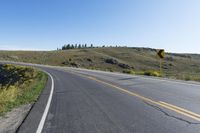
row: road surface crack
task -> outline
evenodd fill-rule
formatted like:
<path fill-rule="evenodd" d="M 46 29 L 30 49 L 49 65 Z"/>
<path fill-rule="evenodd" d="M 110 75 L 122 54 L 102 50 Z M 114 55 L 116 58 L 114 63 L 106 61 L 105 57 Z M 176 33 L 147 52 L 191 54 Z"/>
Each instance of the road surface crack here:
<path fill-rule="evenodd" d="M 192 122 L 179 117 L 172 115 L 171 115 L 165 111 L 161 108 L 155 105 L 150 104 L 149 102 L 143 101 L 145 104 L 161 112 L 165 115 L 172 118 L 179 120 L 183 122 L 186 122 L 188 124 L 197 124 L 195 125 L 199 124 L 200 124 L 200 123 L 196 122 Z"/>

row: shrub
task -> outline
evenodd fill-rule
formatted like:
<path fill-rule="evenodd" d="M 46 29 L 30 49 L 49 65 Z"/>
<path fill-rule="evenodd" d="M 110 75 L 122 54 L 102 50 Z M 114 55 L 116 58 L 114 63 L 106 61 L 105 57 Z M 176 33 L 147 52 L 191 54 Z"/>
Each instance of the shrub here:
<path fill-rule="evenodd" d="M 20 105 L 32 102 L 36 100 L 39 94 L 44 87 L 47 79 L 47 75 L 35 69 L 30 67 L 26 67 L 10 65 L 9 64 L 7 65 L 0 65 L 0 116 L 4 114 L 6 112 L 11 110 L 11 109 Z"/>
<path fill-rule="evenodd" d="M 144 75 L 149 76 L 154 76 L 159 77 L 160 75 L 160 73 L 156 71 L 146 71 L 145 70 Z"/>
<path fill-rule="evenodd" d="M 123 73 L 131 74 L 135 74 L 135 71 L 131 70 L 123 70 Z"/>
<path fill-rule="evenodd" d="M 191 78 L 190 76 L 186 76 L 185 75 L 184 80 L 188 81 L 192 79 Z"/>

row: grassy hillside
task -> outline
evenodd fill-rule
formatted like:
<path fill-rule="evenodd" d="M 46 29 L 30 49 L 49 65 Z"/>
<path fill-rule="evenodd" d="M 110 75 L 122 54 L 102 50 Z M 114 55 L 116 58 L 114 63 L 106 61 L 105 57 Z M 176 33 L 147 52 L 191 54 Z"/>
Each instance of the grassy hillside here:
<path fill-rule="evenodd" d="M 73 49 L 61 51 L 0 51 L 0 60 L 8 60 L 28 62 L 42 64 L 54 65 L 79 67 L 91 69 L 96 69 L 110 71 L 114 71 L 130 73 L 143 74 L 150 75 L 153 71 L 154 75 L 159 75 L 159 59 L 156 55 L 156 50 L 147 48 L 90 48 L 84 49 Z M 163 65 L 163 76 L 188 80 L 193 80 L 200 81 L 200 55 L 190 54 L 179 54 L 167 53 Z"/>
<path fill-rule="evenodd" d="M 0 115 L 4 114 L 5 112 L 9 111 L 13 108 L 23 104 L 26 104 L 32 102 L 36 100 L 39 94 L 44 87 L 47 79 L 47 76 L 43 73 L 34 69 L 29 67 L 25 67 L 9 65 L 0 65 Z"/>

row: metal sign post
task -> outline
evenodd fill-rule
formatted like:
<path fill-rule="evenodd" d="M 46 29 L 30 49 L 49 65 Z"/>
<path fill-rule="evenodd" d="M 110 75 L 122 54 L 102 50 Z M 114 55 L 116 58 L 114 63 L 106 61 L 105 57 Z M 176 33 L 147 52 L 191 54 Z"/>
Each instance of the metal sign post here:
<path fill-rule="evenodd" d="M 162 75 L 162 59 L 160 59 L 160 75 Z"/>

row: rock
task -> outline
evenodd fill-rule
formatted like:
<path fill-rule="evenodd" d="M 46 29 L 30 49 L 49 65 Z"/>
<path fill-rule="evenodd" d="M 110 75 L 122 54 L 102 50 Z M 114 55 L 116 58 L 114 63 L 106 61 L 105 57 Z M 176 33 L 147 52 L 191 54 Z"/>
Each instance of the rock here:
<path fill-rule="evenodd" d="M 116 60 L 111 58 L 109 59 L 105 59 L 105 62 L 110 64 L 117 65 L 122 68 L 125 69 L 134 69 L 134 67 L 127 65 L 129 64 L 120 63 Z"/>
<path fill-rule="evenodd" d="M 65 61 L 61 63 L 64 65 L 69 65 L 71 63 L 69 61 Z"/>
<path fill-rule="evenodd" d="M 125 69 L 134 69 L 134 67 L 127 65 L 129 64 L 119 63 L 118 66 Z"/>
<path fill-rule="evenodd" d="M 114 59 L 110 58 L 111 59 L 105 59 L 105 62 L 111 64 L 118 64 L 118 61 Z"/>
<path fill-rule="evenodd" d="M 73 67 L 77 67 L 77 69 L 80 65 L 74 62 L 72 62 L 69 64 Z"/>
<path fill-rule="evenodd" d="M 92 59 L 88 58 L 86 60 L 90 62 L 93 62 Z"/>

